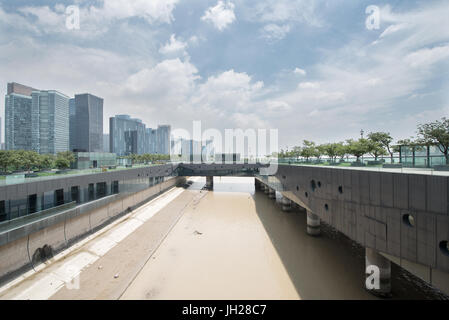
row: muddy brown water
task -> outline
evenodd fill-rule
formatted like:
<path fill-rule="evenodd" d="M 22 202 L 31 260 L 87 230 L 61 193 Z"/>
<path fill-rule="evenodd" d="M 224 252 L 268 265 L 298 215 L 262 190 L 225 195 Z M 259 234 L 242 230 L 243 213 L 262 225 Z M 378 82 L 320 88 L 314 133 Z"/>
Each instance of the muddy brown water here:
<path fill-rule="evenodd" d="M 278 193 L 275 202 L 262 192 L 255 191 L 253 178 L 216 177 L 214 181 L 214 191 L 201 191 L 205 182 L 204 177 L 193 183 L 189 190 L 203 193 L 202 197 L 187 206 L 183 215 L 139 274 L 124 293 L 121 299 L 376 299 L 364 289 L 364 273 L 365 263 L 364 248 L 329 226 L 323 225 L 321 237 L 311 237 L 306 234 L 306 215 L 301 211 L 282 212 L 280 202 L 281 197 Z M 392 299 L 448 299 L 446 296 L 396 265 L 392 263 Z"/>

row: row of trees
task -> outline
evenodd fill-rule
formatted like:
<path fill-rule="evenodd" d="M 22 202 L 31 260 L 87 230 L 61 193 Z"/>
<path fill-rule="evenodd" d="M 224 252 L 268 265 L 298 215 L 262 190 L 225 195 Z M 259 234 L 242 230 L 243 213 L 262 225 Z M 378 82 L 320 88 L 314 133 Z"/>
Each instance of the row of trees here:
<path fill-rule="evenodd" d="M 40 154 L 34 151 L 18 150 L 0 150 L 0 167 L 4 173 L 10 170 L 16 171 L 21 170 L 31 171 L 32 170 L 43 170 L 56 168 L 61 169 L 65 169 L 70 167 L 71 163 L 75 161 L 74 153 L 68 151 L 59 153 L 55 156 L 51 154 Z"/>
<path fill-rule="evenodd" d="M 146 164 L 159 161 L 165 161 L 170 160 L 170 155 L 158 154 L 143 154 L 139 155 L 135 154 L 134 154 L 129 155 L 124 158 L 131 159 L 132 163 L 144 163 Z"/>
<path fill-rule="evenodd" d="M 418 125 L 417 138 L 406 139 L 397 141 L 393 146 L 393 139 L 389 132 L 375 132 L 369 133 L 367 138 L 361 138 L 357 140 L 349 139 L 344 142 L 332 143 L 317 145 L 311 141 L 304 140 L 302 146 L 295 147 L 290 151 L 280 150 L 279 158 L 297 158 L 301 157 L 307 160 L 314 158 L 319 159 L 323 156 L 327 156 L 331 161 L 335 162 L 338 158 L 342 159 L 348 155 L 356 156 L 358 162 L 362 156 L 368 154 L 372 156 L 377 161 L 380 156 L 390 155 L 392 164 L 394 161 L 393 154 L 399 151 L 400 146 L 405 145 L 413 147 L 418 149 L 427 146 L 437 146 L 446 159 L 446 164 L 449 164 L 449 119 L 444 118 L 427 124 Z"/>

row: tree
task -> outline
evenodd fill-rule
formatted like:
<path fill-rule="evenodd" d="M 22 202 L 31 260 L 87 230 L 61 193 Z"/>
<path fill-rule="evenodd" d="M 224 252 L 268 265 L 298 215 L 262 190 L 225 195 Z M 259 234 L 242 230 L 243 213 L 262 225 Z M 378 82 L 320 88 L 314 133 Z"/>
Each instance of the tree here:
<path fill-rule="evenodd" d="M 357 162 L 360 162 L 360 157 L 369 152 L 370 148 L 369 140 L 362 138 L 356 141 L 352 139 L 347 140 L 347 153 L 353 155 L 357 158 Z"/>
<path fill-rule="evenodd" d="M 444 154 L 446 160 L 446 164 L 449 165 L 449 120 L 444 117 L 440 121 L 438 120 L 434 122 L 423 124 L 418 126 L 418 130 L 419 142 L 420 142 L 426 145 L 434 145 L 438 147 L 440 151 Z"/>
<path fill-rule="evenodd" d="M 377 143 L 381 145 L 384 149 L 385 148 L 390 155 L 391 161 L 391 163 L 394 163 L 393 154 L 394 156 L 394 150 L 391 146 L 393 139 L 390 134 L 391 133 L 381 132 L 373 132 L 375 133 L 371 133 L 368 135 L 368 139 L 372 141 L 373 143 Z"/>
<path fill-rule="evenodd" d="M 49 169 L 53 168 L 55 164 L 55 160 L 52 154 L 44 154 L 44 155 L 40 155 L 39 163 L 38 167 L 42 170 L 43 169 Z"/>
<path fill-rule="evenodd" d="M 303 146 L 300 153 L 302 157 L 306 158 L 306 162 L 307 160 L 308 162 L 309 158 L 317 156 L 318 151 L 317 153 L 316 145 L 314 142 L 306 140 L 303 141 Z"/>
<path fill-rule="evenodd" d="M 70 163 L 66 158 L 62 157 L 57 157 L 56 161 L 55 162 L 56 167 L 61 170 L 66 169 L 70 167 Z"/>
<path fill-rule="evenodd" d="M 8 169 L 8 168 L 11 164 L 11 152 L 9 151 L 4 150 L 0 150 L 0 166 L 3 170 L 2 171 L 6 173 Z"/>
<path fill-rule="evenodd" d="M 336 143 L 337 148 L 336 151 L 336 156 L 340 157 L 340 159 L 344 159 L 345 155 L 348 153 L 347 146 L 342 142 L 338 142 L 340 143 Z"/>
<path fill-rule="evenodd" d="M 341 147 L 339 143 L 329 143 L 320 146 L 323 151 L 323 154 L 327 155 L 331 160 L 331 162 L 335 162 L 336 158 L 339 154 L 338 152 L 340 147 Z"/>
<path fill-rule="evenodd" d="M 368 151 L 367 152 L 372 155 L 375 159 L 375 161 L 377 161 L 379 156 L 388 154 L 387 153 L 387 152 L 382 144 L 378 142 L 371 140 L 367 140 L 368 147 Z"/>

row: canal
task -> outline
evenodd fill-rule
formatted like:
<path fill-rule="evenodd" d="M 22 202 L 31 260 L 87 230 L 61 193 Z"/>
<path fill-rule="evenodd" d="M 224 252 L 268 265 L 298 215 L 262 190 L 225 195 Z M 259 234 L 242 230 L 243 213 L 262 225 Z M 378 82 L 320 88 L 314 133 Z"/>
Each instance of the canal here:
<path fill-rule="evenodd" d="M 201 194 L 195 201 L 186 205 L 182 216 L 123 294 L 121 299 L 377 299 L 364 290 L 365 249 L 334 229 L 323 224 L 321 237 L 311 237 L 306 234 L 306 214 L 301 211 L 282 212 L 280 203 L 281 195 L 276 194 L 276 202 L 262 192 L 254 190 L 254 178 L 216 177 L 213 191 L 202 190 L 205 183 L 205 178 L 197 178 L 188 191 Z M 448 299 L 445 295 L 430 287 L 424 282 L 392 263 L 392 299 Z"/>

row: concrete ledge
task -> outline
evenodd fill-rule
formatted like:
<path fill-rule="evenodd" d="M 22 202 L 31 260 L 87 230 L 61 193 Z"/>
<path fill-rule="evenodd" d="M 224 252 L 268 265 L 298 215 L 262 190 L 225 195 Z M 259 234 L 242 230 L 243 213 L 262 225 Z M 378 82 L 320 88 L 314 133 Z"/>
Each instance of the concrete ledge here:
<path fill-rule="evenodd" d="M 128 212 L 128 208 L 135 208 L 150 200 L 155 196 L 168 189 L 178 184 L 181 179 L 185 181 L 185 177 L 178 177 L 130 195 L 123 197 L 115 195 L 100 199 L 56 214 L 0 234 L 1 245 L 0 246 L 0 284 L 7 281 L 41 262 L 38 258 L 43 248 L 53 255 L 64 249 L 93 232 L 100 229 Z"/>

